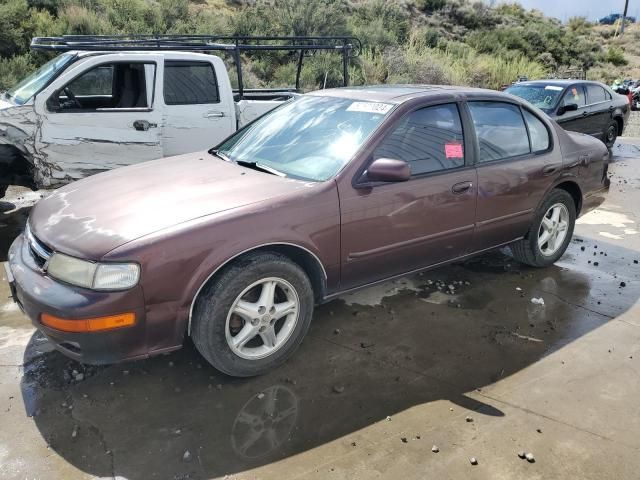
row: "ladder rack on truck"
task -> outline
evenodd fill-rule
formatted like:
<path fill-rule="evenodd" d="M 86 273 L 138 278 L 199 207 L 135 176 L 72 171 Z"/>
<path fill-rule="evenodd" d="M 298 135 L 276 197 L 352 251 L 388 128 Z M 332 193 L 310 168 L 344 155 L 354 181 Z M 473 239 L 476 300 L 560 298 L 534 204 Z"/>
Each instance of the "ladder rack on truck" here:
<path fill-rule="evenodd" d="M 35 50 L 62 52 L 75 50 L 86 51 L 185 51 L 205 52 L 221 51 L 231 55 L 234 61 L 238 83 L 237 96 L 242 99 L 245 93 L 259 93 L 280 92 L 284 89 L 244 89 L 241 56 L 242 52 L 269 51 L 280 51 L 297 52 L 298 56 L 295 87 L 296 92 L 300 87 L 300 78 L 304 57 L 311 55 L 317 51 L 332 51 L 342 54 L 343 78 L 343 86 L 347 86 L 349 82 L 348 68 L 350 59 L 359 55 L 362 49 L 361 40 L 352 36 L 222 36 L 200 35 L 66 35 L 57 37 L 36 37 L 32 39 L 31 48 Z"/>

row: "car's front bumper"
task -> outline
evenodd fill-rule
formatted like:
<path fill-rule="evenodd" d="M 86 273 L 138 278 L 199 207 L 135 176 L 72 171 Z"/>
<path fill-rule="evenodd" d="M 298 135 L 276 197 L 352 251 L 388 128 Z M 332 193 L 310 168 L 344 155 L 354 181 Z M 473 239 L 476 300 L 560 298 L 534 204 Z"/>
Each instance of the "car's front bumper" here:
<path fill-rule="evenodd" d="M 7 268 L 7 276 L 13 298 L 34 324 L 53 344 L 59 351 L 76 360 L 92 364 L 105 364 L 148 356 L 146 333 L 145 303 L 142 289 L 139 285 L 127 291 L 111 292 L 99 292 L 64 284 L 46 275 L 34 261 L 24 237 L 20 235 L 10 247 Z M 131 312 L 136 315 L 136 323 L 132 326 L 101 332 L 72 333 L 55 330 L 43 325 L 40 320 L 42 314 L 46 313 L 67 319 L 85 319 L 117 314 Z"/>

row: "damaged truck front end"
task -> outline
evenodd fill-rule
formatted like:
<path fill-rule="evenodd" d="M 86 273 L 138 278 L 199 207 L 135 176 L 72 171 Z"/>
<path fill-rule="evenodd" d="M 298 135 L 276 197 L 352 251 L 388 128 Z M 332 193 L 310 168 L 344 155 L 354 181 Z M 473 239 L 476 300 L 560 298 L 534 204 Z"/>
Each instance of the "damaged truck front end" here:
<path fill-rule="evenodd" d="M 74 53 L 69 52 L 58 56 L 48 62 L 7 91 L 0 94 L 0 197 L 2 197 L 8 185 L 21 185 L 33 188 L 45 185 L 46 172 L 50 170 L 46 162 L 46 156 L 38 146 L 38 132 L 41 121 L 35 110 L 35 96 L 54 81 L 78 56 Z"/>

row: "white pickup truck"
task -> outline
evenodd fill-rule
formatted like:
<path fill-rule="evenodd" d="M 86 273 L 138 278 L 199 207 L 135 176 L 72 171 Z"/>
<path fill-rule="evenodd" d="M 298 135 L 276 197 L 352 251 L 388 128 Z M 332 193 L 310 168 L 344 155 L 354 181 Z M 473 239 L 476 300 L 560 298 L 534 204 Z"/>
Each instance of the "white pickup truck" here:
<path fill-rule="evenodd" d="M 133 51 L 119 52 L 67 51 L 47 63 L 34 73 L 0 96 L 0 176 L 7 185 L 18 175 L 28 176 L 34 187 L 53 187 L 105 170 L 153 159 L 210 148 L 244 125 L 295 95 L 289 91 L 245 94 L 237 102 L 222 58 L 210 54 L 175 51 Z M 0 198 L 5 189 L 0 184 Z"/>

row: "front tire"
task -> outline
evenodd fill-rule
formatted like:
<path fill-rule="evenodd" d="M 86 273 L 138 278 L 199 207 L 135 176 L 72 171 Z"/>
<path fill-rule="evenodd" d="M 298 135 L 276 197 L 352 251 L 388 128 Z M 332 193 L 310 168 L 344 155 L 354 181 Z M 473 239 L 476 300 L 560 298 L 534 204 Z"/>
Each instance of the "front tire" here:
<path fill-rule="evenodd" d="M 215 368 L 231 376 L 248 377 L 262 374 L 278 366 L 291 356 L 301 343 L 310 325 L 314 304 L 314 295 L 311 283 L 302 268 L 283 255 L 263 252 L 246 255 L 228 267 L 203 290 L 196 302 L 192 322 L 192 338 L 197 349 Z"/>
<path fill-rule="evenodd" d="M 569 193 L 564 190 L 557 189 L 552 191 L 535 214 L 532 224 L 526 236 L 510 246 L 514 258 L 522 263 L 535 267 L 548 267 L 557 261 L 565 252 L 572 237 L 576 218 L 576 207 L 573 199 Z"/>

